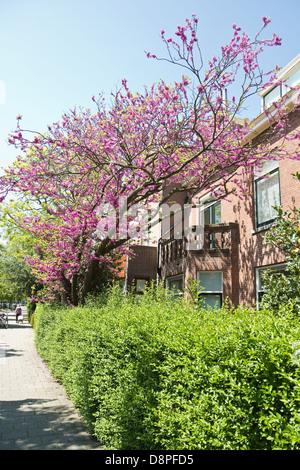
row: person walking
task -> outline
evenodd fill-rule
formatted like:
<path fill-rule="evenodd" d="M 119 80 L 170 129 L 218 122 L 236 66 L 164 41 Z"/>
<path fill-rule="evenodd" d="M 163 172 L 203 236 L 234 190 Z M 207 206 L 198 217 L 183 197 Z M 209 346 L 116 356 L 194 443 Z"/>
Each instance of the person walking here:
<path fill-rule="evenodd" d="M 22 309 L 20 305 L 17 305 L 16 310 L 15 308 L 16 318 L 16 323 L 18 323 L 19 319 L 19 318 L 22 314 Z"/>

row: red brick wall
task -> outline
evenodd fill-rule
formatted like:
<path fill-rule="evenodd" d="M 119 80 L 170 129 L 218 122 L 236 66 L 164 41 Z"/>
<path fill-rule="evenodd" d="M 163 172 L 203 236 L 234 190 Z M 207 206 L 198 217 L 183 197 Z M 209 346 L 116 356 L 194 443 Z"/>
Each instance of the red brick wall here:
<path fill-rule="evenodd" d="M 174 260 L 163 266 L 162 276 L 167 277 L 183 273 L 183 280 L 185 285 L 190 276 L 195 279 L 198 270 L 223 270 L 223 297 L 228 297 L 233 304 L 256 304 L 256 268 L 284 262 L 283 254 L 273 247 L 267 246 L 264 239 L 267 229 L 256 231 L 255 222 L 254 189 L 253 178 L 248 176 L 245 182 L 245 196 L 241 199 L 234 195 L 221 202 L 221 213 L 222 223 L 235 223 L 235 229 L 231 230 L 231 247 L 228 253 L 223 250 L 210 251 L 188 252 L 186 256 Z M 284 210 L 289 210 L 292 206 L 300 207 L 300 182 L 292 177 L 292 173 L 300 172 L 300 165 L 298 161 L 286 159 L 279 162 L 279 170 L 281 197 L 281 203 Z M 156 263 L 157 253 L 156 248 L 152 247 L 139 246 L 135 247 L 136 257 L 130 261 L 128 268 L 128 284 L 135 278 L 139 277 L 152 279 L 156 279 Z M 300 130 L 300 112 L 292 115 L 292 126 Z M 171 199 L 183 204 L 185 193 L 177 193 Z M 287 150 L 297 144 L 286 142 Z M 264 133 L 258 138 L 262 139 L 267 136 L 267 130 L 264 137 Z M 278 144 L 275 140 L 274 147 Z"/>
<path fill-rule="evenodd" d="M 284 262 L 284 255 L 278 250 L 265 244 L 264 237 L 268 229 L 262 230 L 256 230 L 255 225 L 254 186 L 253 179 L 248 176 L 245 181 L 245 195 L 242 200 L 236 196 L 231 196 L 221 202 L 221 223 L 237 222 L 239 228 L 237 256 L 231 257 L 230 261 L 221 257 L 217 259 L 202 257 L 199 262 L 195 261 L 195 266 L 189 269 L 195 274 L 197 269 L 206 270 L 223 270 L 223 281 L 224 297 L 228 293 L 233 303 L 250 304 L 256 304 L 256 268 Z M 300 182 L 291 175 L 300 171 L 300 161 L 285 159 L 279 162 L 279 170 L 281 201 L 284 211 L 296 206 L 300 208 Z M 300 129 L 300 113 L 293 115 L 293 127 Z M 286 142 L 287 151 L 291 148 L 298 143 Z M 278 143 L 274 141 L 274 147 Z"/>
<path fill-rule="evenodd" d="M 127 270 L 127 287 L 131 286 L 137 278 L 143 279 L 147 279 L 147 281 L 156 280 L 157 249 L 157 247 L 151 246 L 147 246 L 140 245 L 136 246 L 132 246 L 132 250 L 134 254 L 133 257 L 129 259 Z"/>
<path fill-rule="evenodd" d="M 227 298 L 230 304 L 238 305 L 239 301 L 238 263 L 238 238 L 239 240 L 238 227 L 236 224 L 230 224 L 230 247 L 227 249 L 223 249 L 217 246 L 215 249 L 205 249 L 197 251 L 188 251 L 187 255 L 185 275 L 185 284 L 189 278 L 196 279 L 197 277 L 197 271 L 223 271 L 223 299 Z"/>
<path fill-rule="evenodd" d="M 247 195 L 242 201 L 236 197 L 232 197 L 232 202 L 222 200 L 221 209 L 222 222 L 226 222 L 233 221 L 238 223 L 239 227 L 239 252 L 238 261 L 239 283 L 239 303 L 254 304 L 256 301 L 255 268 L 283 262 L 284 258 L 283 254 L 278 250 L 265 244 L 264 237 L 268 230 L 256 230 L 255 225 L 254 191 L 253 180 L 249 179 L 247 186 Z M 289 209 L 293 206 L 300 207 L 300 182 L 292 177 L 292 173 L 300 170 L 300 165 L 298 161 L 286 159 L 279 162 L 279 175 L 280 181 L 281 203 L 284 211 Z"/>

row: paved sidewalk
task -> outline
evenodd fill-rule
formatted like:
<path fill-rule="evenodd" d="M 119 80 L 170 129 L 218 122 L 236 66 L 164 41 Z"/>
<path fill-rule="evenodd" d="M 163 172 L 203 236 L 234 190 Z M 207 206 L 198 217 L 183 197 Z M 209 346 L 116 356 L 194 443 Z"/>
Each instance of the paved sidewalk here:
<path fill-rule="evenodd" d="M 14 315 L 12 311 L 9 315 L 9 324 L 8 329 L 0 329 L 0 450 L 100 450 L 101 446 L 95 439 L 88 434 L 85 424 L 64 391 L 63 387 L 54 380 L 45 364 L 37 353 L 34 344 L 34 330 L 27 322 L 16 324 Z"/>

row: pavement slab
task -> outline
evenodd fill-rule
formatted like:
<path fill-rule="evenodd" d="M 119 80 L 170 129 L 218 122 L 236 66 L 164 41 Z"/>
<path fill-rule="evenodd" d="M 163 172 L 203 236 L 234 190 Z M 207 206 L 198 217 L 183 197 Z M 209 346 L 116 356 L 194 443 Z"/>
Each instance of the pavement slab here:
<path fill-rule="evenodd" d="M 102 450 L 102 445 L 88 433 L 86 424 L 66 394 L 63 387 L 54 379 L 45 363 L 37 353 L 34 343 L 34 330 L 27 321 L 25 312 L 23 323 L 16 323 L 14 313 L 9 311 L 9 323 L 7 329 L 0 329 L 0 450 Z"/>

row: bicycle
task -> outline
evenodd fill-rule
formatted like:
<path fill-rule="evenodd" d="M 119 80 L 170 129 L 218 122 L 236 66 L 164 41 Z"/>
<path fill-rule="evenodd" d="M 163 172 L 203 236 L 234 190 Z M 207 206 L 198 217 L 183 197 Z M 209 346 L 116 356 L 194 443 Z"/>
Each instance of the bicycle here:
<path fill-rule="evenodd" d="M 0 328 L 6 328 L 7 330 L 8 326 L 8 315 L 2 312 L 0 314 Z"/>

